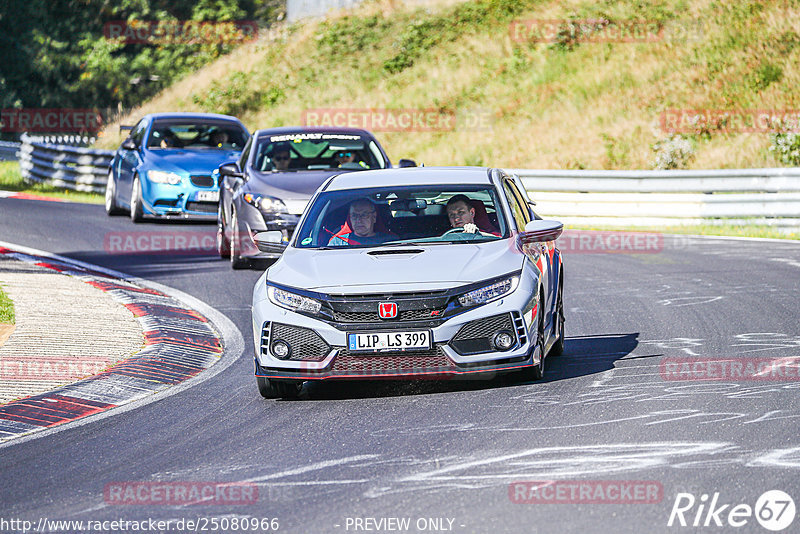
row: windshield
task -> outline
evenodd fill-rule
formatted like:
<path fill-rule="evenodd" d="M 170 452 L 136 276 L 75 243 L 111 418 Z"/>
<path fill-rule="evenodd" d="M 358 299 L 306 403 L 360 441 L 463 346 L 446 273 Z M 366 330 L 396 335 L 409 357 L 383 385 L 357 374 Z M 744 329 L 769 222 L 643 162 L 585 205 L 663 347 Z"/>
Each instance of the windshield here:
<path fill-rule="evenodd" d="M 148 148 L 157 149 L 193 148 L 208 149 L 241 150 L 250 135 L 238 124 L 234 122 L 221 120 L 211 121 L 175 120 L 161 120 L 154 123 L 147 144 Z"/>
<path fill-rule="evenodd" d="M 482 242 L 501 239 L 508 236 L 508 226 L 499 205 L 494 187 L 482 186 L 425 185 L 421 186 L 404 186 L 325 192 L 320 194 L 310 207 L 302 225 L 297 231 L 295 246 L 301 248 L 369 247 L 405 244 L 438 244 L 460 242 Z"/>
<path fill-rule="evenodd" d="M 388 166 L 376 142 L 368 136 L 353 134 L 314 132 L 300 132 L 262 137 L 256 146 L 253 167 L 258 172 L 278 172 L 337 169 L 350 170 L 383 169 Z"/>

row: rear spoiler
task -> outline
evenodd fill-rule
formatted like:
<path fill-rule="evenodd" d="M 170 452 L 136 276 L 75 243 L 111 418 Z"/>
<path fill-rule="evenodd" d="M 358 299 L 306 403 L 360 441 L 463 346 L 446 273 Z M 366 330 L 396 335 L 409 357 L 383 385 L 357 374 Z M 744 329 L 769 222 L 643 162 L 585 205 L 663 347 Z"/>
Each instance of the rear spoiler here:
<path fill-rule="evenodd" d="M 120 133 L 125 130 L 127 130 L 129 131 L 133 129 L 133 126 L 125 125 L 120 125 L 119 128 Z"/>

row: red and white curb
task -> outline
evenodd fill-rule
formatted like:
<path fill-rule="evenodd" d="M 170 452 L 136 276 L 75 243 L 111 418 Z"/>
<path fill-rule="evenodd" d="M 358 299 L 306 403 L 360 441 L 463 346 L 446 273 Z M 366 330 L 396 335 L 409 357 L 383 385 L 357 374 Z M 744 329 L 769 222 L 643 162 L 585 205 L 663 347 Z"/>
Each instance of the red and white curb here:
<path fill-rule="evenodd" d="M 47 392 L 22 399 L 0 406 L 0 444 L 25 435 L 68 424 L 125 405 L 131 405 L 130 409 L 159 399 L 165 395 L 152 396 L 169 390 L 173 394 L 217 374 L 229 365 L 243 352 L 244 344 L 241 334 L 231 322 L 219 312 L 196 299 L 171 288 L 96 266 L 40 251 L 0 242 L 0 254 L 76 277 L 110 295 L 112 299 L 131 310 L 142 326 L 146 345 L 139 353 L 114 365 L 100 374 Z M 232 354 L 222 366 L 219 362 L 224 353 Z M 215 366 L 213 374 L 203 372 Z"/>

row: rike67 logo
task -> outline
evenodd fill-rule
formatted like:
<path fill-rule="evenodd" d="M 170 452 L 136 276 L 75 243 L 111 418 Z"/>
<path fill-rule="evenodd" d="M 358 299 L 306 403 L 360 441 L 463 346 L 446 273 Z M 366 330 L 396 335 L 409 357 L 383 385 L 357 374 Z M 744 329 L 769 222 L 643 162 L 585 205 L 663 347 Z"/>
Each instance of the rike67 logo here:
<path fill-rule="evenodd" d="M 698 500 L 692 493 L 678 493 L 669 516 L 667 526 L 694 527 L 722 527 L 726 526 L 737 528 L 748 525 L 753 517 L 764 528 L 770 531 L 781 531 L 787 529 L 793 522 L 796 513 L 795 504 L 791 496 L 780 490 L 770 490 L 762 494 L 757 500 L 754 507 L 744 503 L 734 505 L 720 501 L 720 492 L 715 492 L 709 502 L 709 494 L 702 494 Z"/>

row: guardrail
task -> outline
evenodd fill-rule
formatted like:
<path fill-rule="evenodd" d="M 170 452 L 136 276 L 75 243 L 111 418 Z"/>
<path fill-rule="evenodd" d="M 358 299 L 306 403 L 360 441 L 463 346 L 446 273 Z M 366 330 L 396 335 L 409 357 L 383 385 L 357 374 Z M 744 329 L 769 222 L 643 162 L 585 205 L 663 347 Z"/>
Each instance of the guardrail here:
<path fill-rule="evenodd" d="M 17 154 L 20 147 L 20 143 L 0 141 L 0 161 L 16 161 L 18 158 Z"/>
<path fill-rule="evenodd" d="M 556 217 L 568 224 L 584 224 L 620 226 L 653 226 L 695 224 L 760 224 L 795 227 L 800 226 L 800 168 L 663 171 L 597 171 L 575 170 L 511 170 L 521 178 L 533 200 L 537 202 L 537 213 L 543 216 Z"/>
<path fill-rule="evenodd" d="M 531 196 L 537 203 L 537 214 L 557 218 L 568 224 L 623 226 L 654 226 L 696 224 L 762 224 L 796 228 L 800 227 L 800 168 L 765 168 L 761 169 L 690 170 L 682 171 L 632 171 L 542 170 L 518 169 L 510 171 L 519 175 Z M 82 191 L 104 192 L 108 170 L 114 152 L 45 142 L 24 134 L 18 153 L 24 179 Z"/>
<path fill-rule="evenodd" d="M 21 138 L 22 143 L 19 149 L 20 172 L 25 180 L 36 182 L 45 182 L 52 185 L 80 191 L 103 193 L 106 185 L 109 166 L 115 151 L 84 148 L 72 145 L 55 144 L 23 134 Z M 81 138 L 81 142 L 86 142 Z"/>

